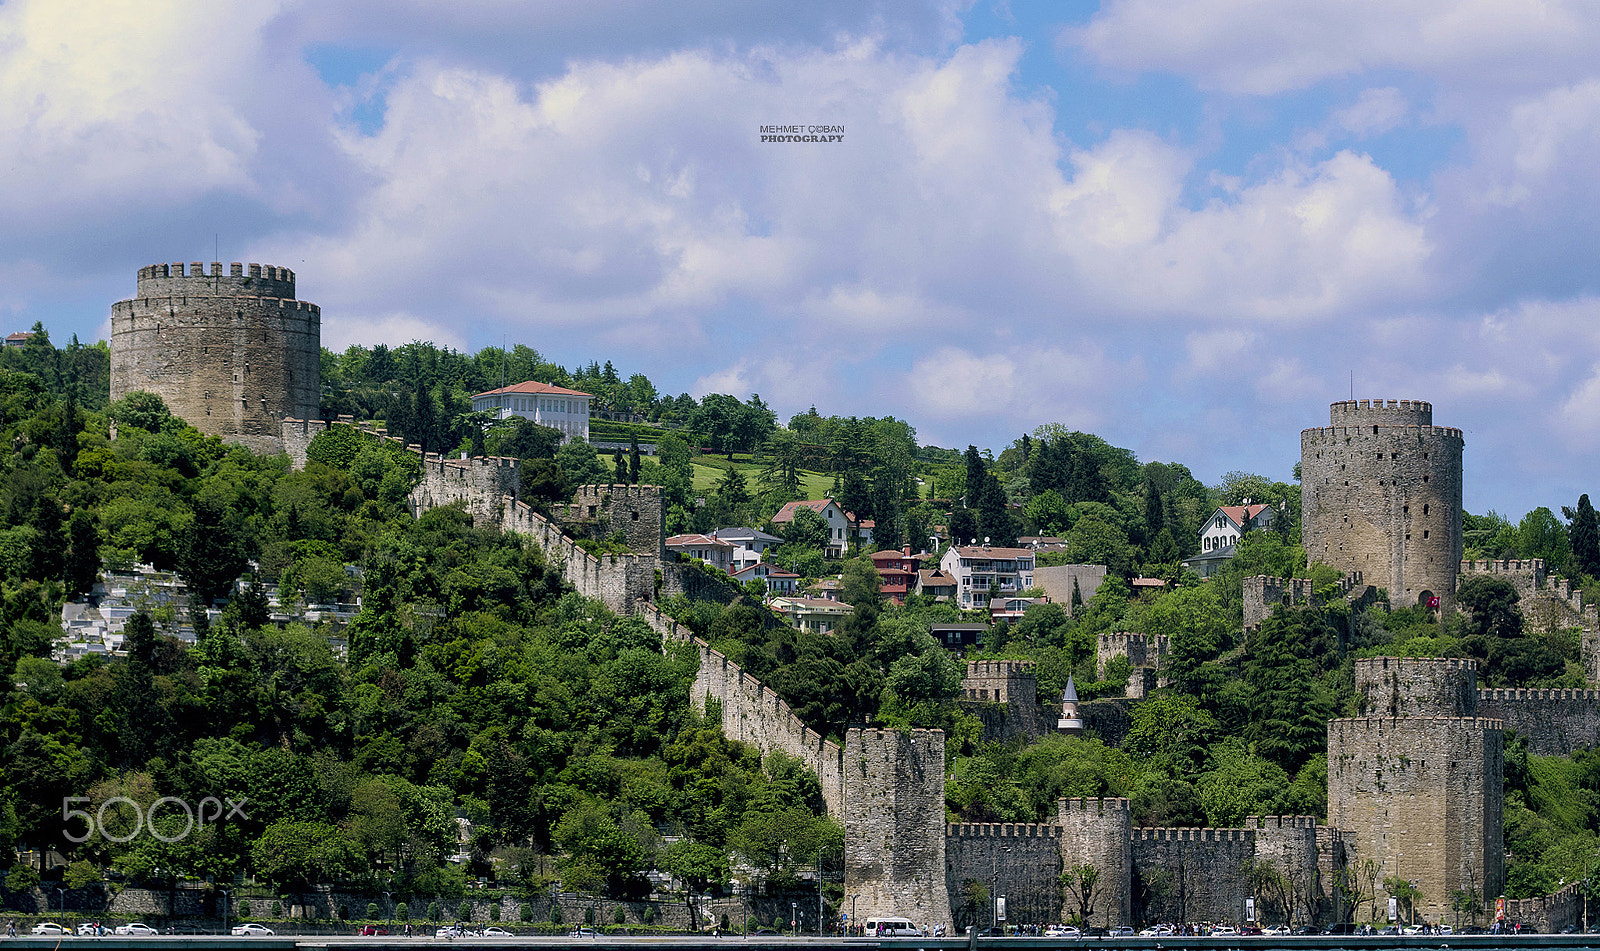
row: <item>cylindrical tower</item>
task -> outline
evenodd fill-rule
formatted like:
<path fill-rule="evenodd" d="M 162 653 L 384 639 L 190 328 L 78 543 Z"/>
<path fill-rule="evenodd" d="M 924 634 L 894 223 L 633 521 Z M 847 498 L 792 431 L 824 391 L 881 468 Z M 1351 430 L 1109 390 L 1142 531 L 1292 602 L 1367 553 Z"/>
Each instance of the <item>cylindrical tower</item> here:
<path fill-rule="evenodd" d="M 1478 711 L 1477 661 L 1470 659 L 1374 657 L 1355 659 L 1354 669 L 1358 714 L 1363 717 L 1474 717 Z"/>
<path fill-rule="evenodd" d="M 284 417 L 311 418 L 317 414 L 320 397 L 320 308 L 295 298 L 295 274 L 288 268 L 233 262 L 225 275 L 220 262 L 212 262 L 210 275 L 200 262 L 182 263 L 156 265 L 139 269 L 136 297 L 112 305 L 111 399 L 142 389 L 158 394 L 174 413 L 204 433 L 230 438 L 258 450 L 277 450 Z"/>
<path fill-rule="evenodd" d="M 1386 587 L 1394 606 L 1410 606 L 1438 597 L 1441 610 L 1453 610 L 1456 578 L 1462 554 L 1462 431 L 1433 425 L 1430 403 L 1410 400 L 1356 400 L 1331 403 L 1329 426 L 1302 431 L 1302 541 L 1309 559 L 1346 571 L 1361 571 L 1367 583 Z"/>

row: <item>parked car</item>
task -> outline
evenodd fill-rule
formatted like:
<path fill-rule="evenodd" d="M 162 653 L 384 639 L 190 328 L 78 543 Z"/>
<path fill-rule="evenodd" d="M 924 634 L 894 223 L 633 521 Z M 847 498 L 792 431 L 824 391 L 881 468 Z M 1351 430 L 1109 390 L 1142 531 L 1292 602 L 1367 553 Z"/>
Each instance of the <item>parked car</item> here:
<path fill-rule="evenodd" d="M 499 927 L 491 926 L 483 930 L 482 936 L 487 937 L 505 938 L 516 937 L 513 933 Z"/>
<path fill-rule="evenodd" d="M 1045 937 L 1074 938 L 1080 938 L 1083 934 L 1077 927 L 1064 925 L 1052 925 L 1045 931 Z"/>
<path fill-rule="evenodd" d="M 70 933 L 67 928 L 57 923 L 51 922 L 40 922 L 32 928 L 31 933 L 35 935 L 65 935 Z"/>
<path fill-rule="evenodd" d="M 75 933 L 79 936 L 100 936 L 107 933 L 103 928 L 99 922 L 83 922 L 78 925 Z"/>
<path fill-rule="evenodd" d="M 595 929 L 587 927 L 579 927 L 570 932 L 568 937 L 598 937 L 598 933 Z"/>
<path fill-rule="evenodd" d="M 273 930 L 263 925 L 255 923 L 248 923 L 235 926 L 231 930 L 232 936 L 266 936 L 276 934 Z"/>
<path fill-rule="evenodd" d="M 1135 932 L 1133 928 L 1126 926 L 1119 926 L 1108 929 L 1107 936 L 1112 938 L 1129 937 L 1135 936 Z"/>
<path fill-rule="evenodd" d="M 372 925 L 369 924 L 360 929 L 358 933 L 361 936 L 387 936 L 391 934 L 388 927 Z"/>
<path fill-rule="evenodd" d="M 141 922 L 131 922 L 116 927 L 113 932 L 118 935 L 147 936 L 159 935 L 159 931 L 155 928 Z"/>

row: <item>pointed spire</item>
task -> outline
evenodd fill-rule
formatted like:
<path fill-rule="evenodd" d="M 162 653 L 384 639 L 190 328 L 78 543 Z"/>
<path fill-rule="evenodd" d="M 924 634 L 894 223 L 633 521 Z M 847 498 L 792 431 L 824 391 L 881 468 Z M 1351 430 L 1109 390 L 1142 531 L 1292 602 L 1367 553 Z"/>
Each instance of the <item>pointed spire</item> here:
<path fill-rule="evenodd" d="M 1062 703 L 1077 703 L 1078 699 L 1072 675 L 1069 672 L 1069 679 L 1062 696 Z"/>

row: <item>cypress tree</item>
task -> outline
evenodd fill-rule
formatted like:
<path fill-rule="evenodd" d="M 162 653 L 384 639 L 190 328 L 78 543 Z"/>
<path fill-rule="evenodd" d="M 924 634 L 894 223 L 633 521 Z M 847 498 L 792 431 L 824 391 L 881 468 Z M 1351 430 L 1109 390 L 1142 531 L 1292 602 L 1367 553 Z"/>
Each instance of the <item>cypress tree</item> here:
<path fill-rule="evenodd" d="M 1577 509 L 1571 516 L 1569 534 L 1574 561 L 1581 572 L 1591 576 L 1600 576 L 1600 520 L 1587 494 L 1582 494 L 1579 499 Z"/>

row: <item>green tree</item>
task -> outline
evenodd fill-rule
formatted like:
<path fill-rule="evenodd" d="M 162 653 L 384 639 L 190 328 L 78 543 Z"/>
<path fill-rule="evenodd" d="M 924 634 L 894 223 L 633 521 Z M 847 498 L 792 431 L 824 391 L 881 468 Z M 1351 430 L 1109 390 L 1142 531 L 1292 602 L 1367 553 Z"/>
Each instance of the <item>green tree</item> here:
<path fill-rule="evenodd" d="M 669 846 L 662 856 L 661 867 L 688 885 L 686 899 L 692 929 L 698 930 L 700 915 L 694 903 L 695 898 L 714 886 L 719 887 L 728 880 L 729 863 L 726 851 L 700 842 L 684 839 Z"/>
<path fill-rule="evenodd" d="M 1568 531 L 1570 547 L 1574 561 L 1574 567 L 1579 571 L 1592 577 L 1600 577 L 1600 520 L 1587 494 L 1582 494 L 1575 509 L 1563 508 L 1563 513 L 1569 522 Z"/>

